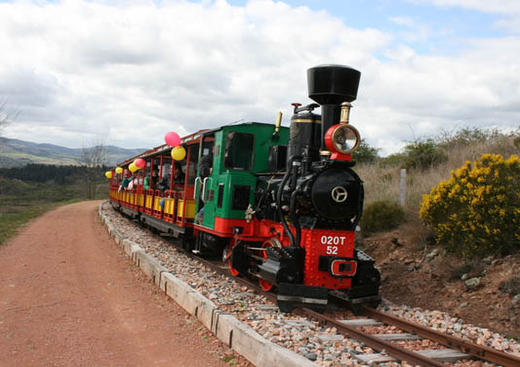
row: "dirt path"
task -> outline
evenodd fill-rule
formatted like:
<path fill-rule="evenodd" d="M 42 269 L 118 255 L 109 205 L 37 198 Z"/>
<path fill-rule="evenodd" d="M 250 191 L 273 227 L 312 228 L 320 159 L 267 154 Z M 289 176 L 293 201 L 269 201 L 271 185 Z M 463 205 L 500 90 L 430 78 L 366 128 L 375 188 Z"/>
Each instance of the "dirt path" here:
<path fill-rule="evenodd" d="M 105 232 L 96 215 L 99 202 L 83 202 L 61 207 L 35 220 L 16 237 L 0 248 L 0 366 L 227 366 L 221 359 L 227 349 L 176 304 L 155 288 L 123 254 Z"/>

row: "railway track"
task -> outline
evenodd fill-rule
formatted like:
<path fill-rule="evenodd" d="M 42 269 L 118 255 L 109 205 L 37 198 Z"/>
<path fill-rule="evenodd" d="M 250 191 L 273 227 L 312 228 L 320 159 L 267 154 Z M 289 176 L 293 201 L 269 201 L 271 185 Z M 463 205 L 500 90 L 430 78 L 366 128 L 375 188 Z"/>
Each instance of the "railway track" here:
<path fill-rule="evenodd" d="M 475 358 L 509 367 L 520 366 L 520 357 L 507 353 L 502 352 L 488 347 L 469 342 L 459 338 L 442 333 L 434 329 L 428 328 L 388 314 L 369 308 L 364 309 L 365 314 L 385 323 L 394 325 L 406 331 L 415 335 L 435 341 L 444 346 L 458 350 Z"/>
<path fill-rule="evenodd" d="M 322 314 L 306 308 L 298 308 L 295 312 L 300 315 L 324 325 L 336 328 L 338 332 L 347 337 L 353 339 L 378 352 L 370 354 L 358 354 L 354 356 L 358 360 L 370 365 L 387 362 L 398 361 L 404 361 L 411 365 L 430 366 L 445 366 L 457 362 L 471 359 L 489 362 L 508 367 L 520 367 L 520 356 L 502 352 L 488 347 L 479 345 L 397 317 L 368 307 L 363 309 L 364 315 L 371 319 L 362 319 L 333 315 Z M 238 283 L 251 289 L 276 304 L 276 295 L 262 290 L 256 283 L 246 278 L 230 276 L 227 266 L 223 265 L 221 261 L 211 261 L 197 256 L 183 249 L 179 241 L 170 241 L 177 249 L 183 252 L 189 257 L 198 261 L 217 273 L 233 279 Z M 418 344 L 402 346 L 403 342 L 414 340 L 420 341 L 427 340 L 427 345 L 436 345 L 434 350 L 415 350 Z M 374 329 L 374 325 L 384 325 L 393 329 L 392 333 L 372 333 L 369 329 Z"/>
<path fill-rule="evenodd" d="M 459 360 L 474 359 L 490 362 L 509 367 L 520 367 L 520 357 L 475 344 L 440 332 L 371 308 L 365 308 L 363 312 L 372 319 L 364 319 L 360 322 L 353 318 L 352 322 L 339 320 L 304 308 L 304 312 L 308 315 L 335 327 L 340 331 L 353 338 L 362 342 L 376 351 L 384 351 L 386 354 L 374 354 L 361 359 L 368 363 L 391 361 L 395 359 L 405 361 L 414 365 L 427 366 L 445 366 L 444 362 L 455 362 Z M 447 348 L 442 349 L 423 351 L 414 351 L 403 348 L 391 342 L 417 339 L 416 338 L 429 339 Z M 396 327 L 408 333 L 374 335 L 358 330 L 359 327 L 372 325 L 377 322 Z"/>
<path fill-rule="evenodd" d="M 520 357 L 507 353 L 502 352 L 461 339 L 420 325 L 365 306 L 362 312 L 371 319 L 351 319 L 345 320 L 332 317 L 319 313 L 307 308 L 300 308 L 295 311 L 322 324 L 335 328 L 341 333 L 366 345 L 379 353 L 361 355 L 356 355 L 356 358 L 368 364 L 396 361 L 405 361 L 410 364 L 428 367 L 445 367 L 447 363 L 452 363 L 463 360 L 476 359 L 489 362 L 508 367 L 520 367 Z M 400 346 L 396 342 L 427 339 L 444 346 L 434 350 L 428 350 L 418 351 Z M 220 262 L 216 262 L 201 258 L 185 251 L 188 256 L 195 258 L 211 269 L 218 273 L 231 277 L 227 267 Z M 262 290 L 258 285 L 246 278 L 238 277 L 232 277 L 236 281 L 254 290 L 276 304 L 276 295 Z M 382 324 L 391 326 L 405 332 L 386 334 L 373 334 L 363 331 L 364 327 Z"/>

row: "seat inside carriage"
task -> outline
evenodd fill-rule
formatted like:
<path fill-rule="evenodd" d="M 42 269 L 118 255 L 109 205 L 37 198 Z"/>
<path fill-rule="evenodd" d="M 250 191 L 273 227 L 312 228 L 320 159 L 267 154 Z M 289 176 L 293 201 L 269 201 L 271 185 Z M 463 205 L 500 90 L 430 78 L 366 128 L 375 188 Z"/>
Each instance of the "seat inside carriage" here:
<path fill-rule="evenodd" d="M 114 175 L 111 181 L 110 194 L 113 203 L 125 214 L 140 221 L 162 233 L 177 236 L 193 223 L 195 212 L 194 187 L 197 169 L 199 145 L 198 141 L 191 136 L 187 136 L 181 145 L 183 149 L 183 157 L 172 158 L 172 148 L 166 145 L 156 147 L 120 164 L 123 169 Z M 132 165 L 138 160 L 144 161 L 142 167 L 136 170 Z"/>

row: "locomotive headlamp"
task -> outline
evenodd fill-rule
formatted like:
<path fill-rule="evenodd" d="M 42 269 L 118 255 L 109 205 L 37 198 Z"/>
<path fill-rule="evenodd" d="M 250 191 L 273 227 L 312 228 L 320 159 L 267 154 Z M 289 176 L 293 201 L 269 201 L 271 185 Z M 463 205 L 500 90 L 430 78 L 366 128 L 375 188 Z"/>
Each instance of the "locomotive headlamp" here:
<path fill-rule="evenodd" d="M 333 125 L 326 133 L 325 138 L 325 144 L 332 153 L 331 159 L 350 160 L 350 157 L 346 157 L 345 155 L 349 155 L 357 149 L 360 143 L 360 135 L 357 129 L 351 125 L 342 123 L 342 124 Z"/>

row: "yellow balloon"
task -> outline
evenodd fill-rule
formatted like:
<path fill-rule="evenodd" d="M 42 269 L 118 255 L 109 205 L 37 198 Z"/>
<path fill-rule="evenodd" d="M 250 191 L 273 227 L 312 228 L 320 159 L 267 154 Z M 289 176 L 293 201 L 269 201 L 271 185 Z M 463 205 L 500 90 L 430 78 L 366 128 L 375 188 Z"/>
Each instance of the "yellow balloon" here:
<path fill-rule="evenodd" d="M 119 167 L 118 166 L 115 170 L 115 171 L 117 174 L 121 174 L 123 172 L 123 168 Z"/>
<path fill-rule="evenodd" d="M 134 163 L 131 163 L 128 167 L 131 172 L 133 173 L 137 171 L 138 169 L 139 168 L 135 166 Z"/>
<path fill-rule="evenodd" d="M 105 175 L 108 179 L 111 179 L 113 176 L 112 171 L 107 171 L 106 170 Z"/>
<path fill-rule="evenodd" d="M 186 155 L 186 150 L 181 146 L 177 146 L 173 148 L 171 152 L 171 157 L 175 160 L 179 161 L 184 159 Z"/>

